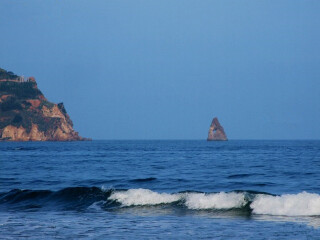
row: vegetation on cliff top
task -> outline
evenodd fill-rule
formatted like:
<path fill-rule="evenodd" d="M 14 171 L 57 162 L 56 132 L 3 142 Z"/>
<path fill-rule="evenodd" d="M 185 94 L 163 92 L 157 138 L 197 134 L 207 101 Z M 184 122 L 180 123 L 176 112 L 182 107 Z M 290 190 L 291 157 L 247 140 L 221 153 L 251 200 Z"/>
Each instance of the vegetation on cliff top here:
<path fill-rule="evenodd" d="M 3 81 L 5 82 L 0 82 L 0 97 L 3 95 L 13 95 L 20 99 L 35 99 L 39 98 L 39 96 L 43 95 L 41 91 L 36 87 L 36 83 L 32 82 L 17 82 Z"/>
<path fill-rule="evenodd" d="M 19 76 L 14 74 L 13 72 L 4 70 L 5 69 L 0 68 L 0 79 L 8 79 L 13 80 L 18 78 Z"/>

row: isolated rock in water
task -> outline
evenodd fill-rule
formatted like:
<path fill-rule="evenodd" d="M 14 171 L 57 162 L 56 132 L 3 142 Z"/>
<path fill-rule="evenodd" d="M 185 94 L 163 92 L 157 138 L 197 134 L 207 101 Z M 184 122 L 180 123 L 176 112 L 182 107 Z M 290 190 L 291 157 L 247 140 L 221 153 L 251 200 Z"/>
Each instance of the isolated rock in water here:
<path fill-rule="evenodd" d="M 228 140 L 226 135 L 224 131 L 224 129 L 219 122 L 218 118 L 216 117 L 214 118 L 213 119 L 209 129 L 207 141 L 226 141 Z"/>
<path fill-rule="evenodd" d="M 49 102 L 38 88 L 34 77 L 31 77 L 25 80 L 24 77 L 17 76 L 11 72 L 8 72 L 0 68 L 0 140 L 7 141 L 69 141 L 90 140 L 79 136 L 77 132 L 74 131 L 72 122 L 64 107 L 63 103 L 56 104 Z"/>

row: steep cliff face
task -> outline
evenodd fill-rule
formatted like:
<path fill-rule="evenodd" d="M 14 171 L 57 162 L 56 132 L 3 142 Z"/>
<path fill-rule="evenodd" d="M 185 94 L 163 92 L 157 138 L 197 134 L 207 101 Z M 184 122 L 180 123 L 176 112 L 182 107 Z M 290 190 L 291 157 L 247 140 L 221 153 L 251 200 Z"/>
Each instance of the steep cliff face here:
<path fill-rule="evenodd" d="M 224 133 L 224 129 L 219 122 L 218 118 L 216 117 L 214 118 L 213 119 L 209 129 L 207 141 L 226 141 L 228 140 L 225 131 Z"/>
<path fill-rule="evenodd" d="M 85 138 L 80 137 L 78 133 L 74 131 L 72 122 L 64 107 L 63 103 L 56 104 L 49 102 L 38 88 L 34 78 L 28 78 L 27 82 L 24 79 L 2 69 L 0 69 L 0 140 L 13 141 L 69 141 L 90 140 Z"/>

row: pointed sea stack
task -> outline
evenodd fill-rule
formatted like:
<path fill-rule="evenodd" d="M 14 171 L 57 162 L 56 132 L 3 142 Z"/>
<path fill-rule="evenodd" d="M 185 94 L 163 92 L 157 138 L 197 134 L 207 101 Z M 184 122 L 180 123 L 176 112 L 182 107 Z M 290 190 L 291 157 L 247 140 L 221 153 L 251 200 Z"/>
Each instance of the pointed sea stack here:
<path fill-rule="evenodd" d="M 26 79 L 13 73 L 0 68 L 0 141 L 72 141 L 91 140 L 89 139 L 80 137 L 78 132 L 74 131 L 72 122 L 64 107 L 63 103 L 56 104 L 49 102 L 38 88 L 34 77 L 30 77 Z"/>
<path fill-rule="evenodd" d="M 226 135 L 224 131 L 224 129 L 219 122 L 218 118 L 216 117 L 214 118 L 213 119 L 209 129 L 207 141 L 226 141 L 228 140 Z"/>

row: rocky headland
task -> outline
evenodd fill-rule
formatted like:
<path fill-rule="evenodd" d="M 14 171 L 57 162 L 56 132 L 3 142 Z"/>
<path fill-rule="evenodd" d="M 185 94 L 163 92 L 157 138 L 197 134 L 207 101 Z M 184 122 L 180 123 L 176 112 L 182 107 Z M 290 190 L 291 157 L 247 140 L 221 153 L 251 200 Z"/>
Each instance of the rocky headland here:
<path fill-rule="evenodd" d="M 73 128 L 73 123 L 66 111 L 63 103 L 56 104 L 49 102 L 38 88 L 34 77 L 30 77 L 26 80 L 22 77 L 16 75 L 12 73 L 0 68 L 0 141 L 76 141 L 91 140 L 86 138 L 82 138 Z"/>
<path fill-rule="evenodd" d="M 225 132 L 224 129 L 220 123 L 217 117 L 213 118 L 213 119 L 209 129 L 207 141 L 226 141 L 228 140 Z"/>

